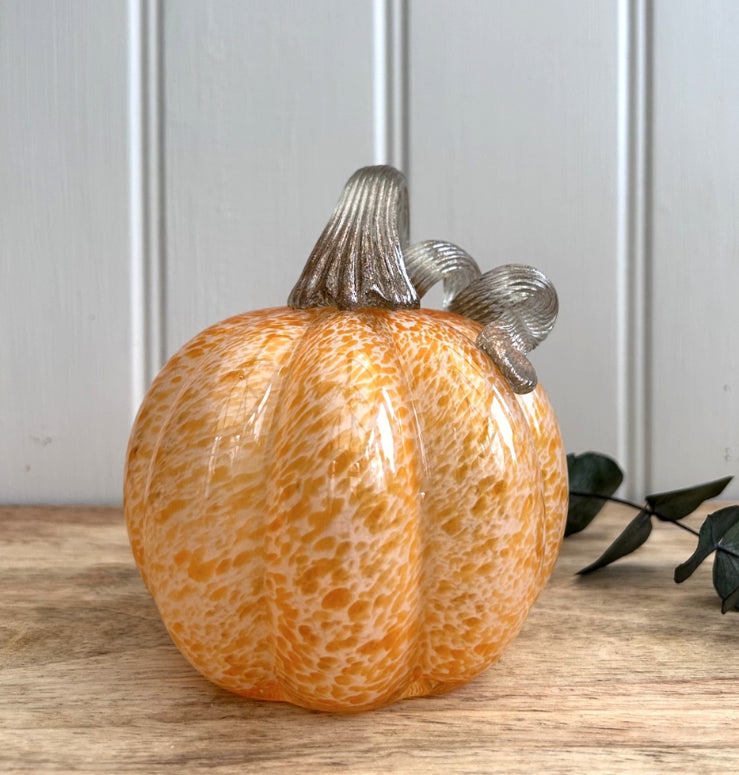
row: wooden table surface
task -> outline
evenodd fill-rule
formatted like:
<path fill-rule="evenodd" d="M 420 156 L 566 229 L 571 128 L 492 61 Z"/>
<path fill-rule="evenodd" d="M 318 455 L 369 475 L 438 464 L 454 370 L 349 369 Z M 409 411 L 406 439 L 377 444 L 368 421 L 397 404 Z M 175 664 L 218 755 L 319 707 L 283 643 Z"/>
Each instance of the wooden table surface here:
<path fill-rule="evenodd" d="M 618 506 L 608 507 L 585 532 L 567 539 L 553 577 L 514 644 L 500 662 L 471 684 L 443 697 L 408 700 L 367 714 L 340 716 L 311 712 L 283 704 L 250 702 L 217 689 L 193 671 L 172 645 L 133 564 L 120 510 L 92 508 L 0 508 L 0 773 L 216 773 L 452 773 L 718 773 L 739 767 L 739 614 L 722 615 L 710 579 L 710 562 L 684 585 L 674 585 L 671 571 L 693 550 L 694 538 L 670 525 L 657 524 L 645 548 L 608 569 L 584 578 L 572 574 L 595 557 L 633 513 Z"/>

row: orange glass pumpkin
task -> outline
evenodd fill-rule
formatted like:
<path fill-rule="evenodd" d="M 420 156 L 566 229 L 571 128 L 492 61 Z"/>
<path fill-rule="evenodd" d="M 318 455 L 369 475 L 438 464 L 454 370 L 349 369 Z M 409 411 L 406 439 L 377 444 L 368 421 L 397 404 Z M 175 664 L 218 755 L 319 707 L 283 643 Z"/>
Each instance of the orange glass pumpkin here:
<path fill-rule="evenodd" d="M 287 307 L 246 313 L 212 326 L 189 342 L 166 364 L 146 395 L 130 436 L 125 479 L 125 513 L 135 559 L 175 644 L 200 672 L 218 685 L 248 697 L 287 701 L 309 708 L 337 711 L 366 710 L 406 697 L 443 692 L 470 680 L 496 660 L 513 639 L 551 572 L 562 540 L 567 500 L 566 462 L 555 416 L 542 387 L 517 395 L 492 358 L 476 345 L 483 324 L 454 313 L 420 309 L 402 262 L 403 188 L 400 174 L 388 168 L 367 168 L 352 179 L 358 191 L 390 185 L 393 194 L 374 197 L 392 214 L 387 249 L 354 217 L 353 239 L 335 237 L 347 213 L 331 221 Z M 343 286 L 341 252 L 367 261 L 349 295 L 357 302 L 336 301 L 335 289 Z M 365 200 L 355 194 L 348 208 L 366 214 Z M 300 298 L 316 293 L 329 298 L 317 306 Z M 383 268 L 371 267 L 374 250 L 381 250 Z M 372 206 L 368 221 L 377 222 L 377 206 Z M 387 292 L 399 278 L 401 293 Z"/>

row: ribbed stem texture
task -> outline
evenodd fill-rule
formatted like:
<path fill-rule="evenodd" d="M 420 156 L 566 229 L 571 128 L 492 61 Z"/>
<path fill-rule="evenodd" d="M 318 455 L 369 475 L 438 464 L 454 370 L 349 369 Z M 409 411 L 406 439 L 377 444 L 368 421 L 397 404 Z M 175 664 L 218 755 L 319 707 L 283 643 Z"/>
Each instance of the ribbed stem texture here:
<path fill-rule="evenodd" d="M 415 308 L 420 305 L 419 297 L 407 274 L 403 258 L 403 249 L 408 241 L 408 198 L 406 180 L 402 173 L 392 167 L 381 165 L 361 168 L 350 178 L 328 223 L 316 244 L 301 275 L 288 300 L 290 307 L 301 309 L 328 307 L 350 310 L 369 307 L 393 309 Z"/>

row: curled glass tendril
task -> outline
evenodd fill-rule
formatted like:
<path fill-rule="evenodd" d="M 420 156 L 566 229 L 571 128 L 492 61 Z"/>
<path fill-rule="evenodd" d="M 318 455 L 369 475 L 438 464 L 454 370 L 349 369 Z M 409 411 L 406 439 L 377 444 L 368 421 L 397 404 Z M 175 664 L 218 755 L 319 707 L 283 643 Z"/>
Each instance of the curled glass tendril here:
<path fill-rule="evenodd" d="M 443 283 L 445 309 L 477 321 L 484 326 L 475 344 L 493 360 L 516 393 L 528 393 L 536 387 L 537 376 L 527 354 L 542 342 L 553 328 L 558 312 L 557 294 L 550 280 L 536 268 L 521 264 L 507 264 L 482 273 L 476 261 L 463 249 L 450 242 L 431 240 L 408 244 L 408 196 L 405 175 L 392 167 L 381 165 L 361 168 L 349 180 L 324 231 L 314 247 L 303 274 L 290 295 L 289 305 L 296 308 L 331 306 L 349 310 L 368 306 L 395 309 L 418 307 L 423 296 L 437 283 Z"/>

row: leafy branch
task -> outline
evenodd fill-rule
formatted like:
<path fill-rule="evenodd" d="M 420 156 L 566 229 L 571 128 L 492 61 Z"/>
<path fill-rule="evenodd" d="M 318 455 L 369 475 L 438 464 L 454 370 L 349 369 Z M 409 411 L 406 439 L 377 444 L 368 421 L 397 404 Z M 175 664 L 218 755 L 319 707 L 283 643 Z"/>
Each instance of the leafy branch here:
<path fill-rule="evenodd" d="M 713 586 L 722 600 L 722 613 L 739 608 L 739 506 L 728 506 L 708 515 L 698 531 L 681 521 L 707 500 L 719 497 L 733 477 L 726 477 L 691 487 L 646 496 L 643 505 L 614 496 L 623 480 L 623 473 L 617 463 L 608 457 L 597 453 L 588 452 L 579 455 L 569 454 L 567 459 L 570 482 L 570 501 L 565 536 L 579 532 L 589 525 L 608 501 L 631 507 L 638 512 L 618 536 L 595 561 L 579 571 L 580 575 L 596 571 L 633 552 L 645 543 L 651 533 L 654 519 L 670 523 L 697 537 L 697 545 L 693 554 L 675 569 L 674 578 L 677 584 L 686 581 L 709 555 L 714 554 L 713 573 Z"/>

